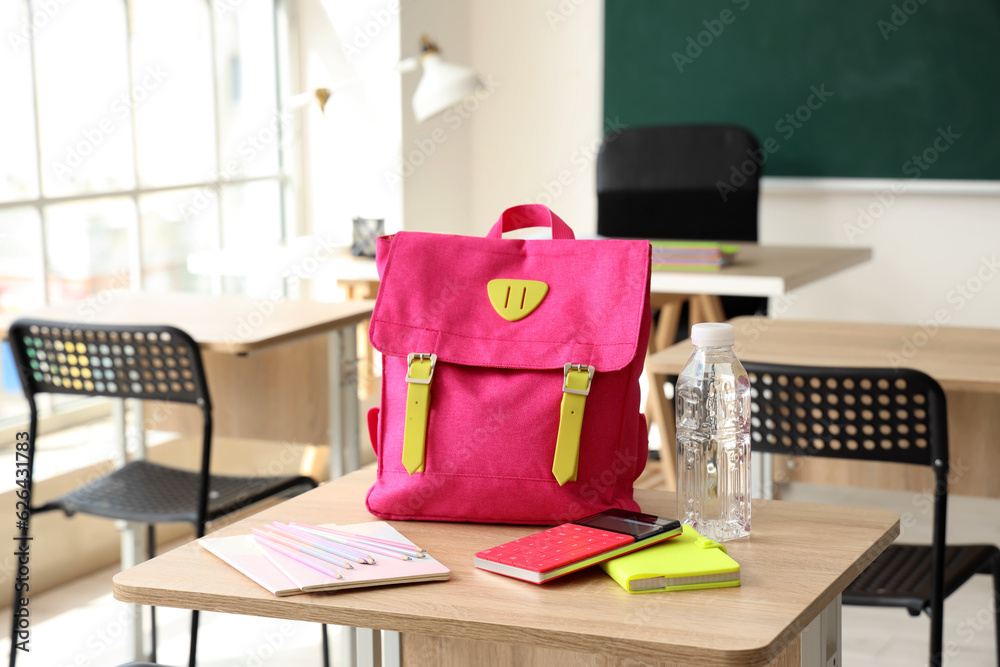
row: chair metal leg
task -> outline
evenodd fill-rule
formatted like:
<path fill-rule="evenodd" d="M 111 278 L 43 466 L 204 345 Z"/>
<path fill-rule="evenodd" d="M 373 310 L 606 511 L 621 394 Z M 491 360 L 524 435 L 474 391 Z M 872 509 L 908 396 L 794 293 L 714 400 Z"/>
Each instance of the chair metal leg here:
<path fill-rule="evenodd" d="M 993 604 L 995 624 L 995 646 L 997 654 L 997 664 L 1000 665 L 1000 554 L 996 554 L 993 559 L 992 569 L 993 583 Z"/>
<path fill-rule="evenodd" d="M 156 612 L 155 606 L 150 606 L 151 630 L 150 655 L 150 661 L 155 663 L 157 659 L 157 635 Z M 147 559 L 150 560 L 155 557 L 156 548 L 155 531 L 155 524 L 147 524 Z"/>
<path fill-rule="evenodd" d="M 13 591 L 12 618 L 10 646 L 9 667 L 15 667 L 17 658 L 18 626 L 19 616 L 22 608 L 21 603 L 21 594 L 16 587 L 16 576 L 15 582 L 12 587 Z"/>
<path fill-rule="evenodd" d="M 190 636 L 189 658 L 188 663 L 189 667 L 195 667 L 196 663 L 197 640 L 199 621 L 199 611 L 195 609 L 192 613 L 192 618 Z M 196 533 L 199 538 L 204 536 L 205 532 L 205 525 L 202 521 L 196 525 Z"/>
<path fill-rule="evenodd" d="M 196 653 L 197 639 L 199 620 L 199 611 L 195 610 L 192 614 L 190 646 L 188 663 L 189 667 L 195 667 L 196 663 Z"/>

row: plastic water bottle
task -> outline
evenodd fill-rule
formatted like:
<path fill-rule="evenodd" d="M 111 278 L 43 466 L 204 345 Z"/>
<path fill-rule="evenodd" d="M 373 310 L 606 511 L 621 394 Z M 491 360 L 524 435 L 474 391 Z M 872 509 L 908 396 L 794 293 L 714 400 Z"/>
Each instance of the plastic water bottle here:
<path fill-rule="evenodd" d="M 678 513 L 680 521 L 690 525 L 706 538 L 721 541 L 749 536 L 751 527 L 750 422 L 750 388 L 748 376 L 733 350 L 735 331 L 732 325 L 720 322 L 693 325 L 691 337 L 696 348 L 678 378 L 675 393 Z"/>

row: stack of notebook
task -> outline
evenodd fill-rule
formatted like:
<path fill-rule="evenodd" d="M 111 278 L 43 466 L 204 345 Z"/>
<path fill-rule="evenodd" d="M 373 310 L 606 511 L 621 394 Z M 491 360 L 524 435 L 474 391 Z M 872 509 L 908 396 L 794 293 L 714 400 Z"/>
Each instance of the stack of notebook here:
<path fill-rule="evenodd" d="M 628 592 L 637 593 L 730 587 L 741 586 L 740 565 L 728 555 L 725 546 L 701 536 L 690 526 L 684 525 L 682 534 L 677 537 L 618 558 L 603 562 L 599 565 Z"/>
<path fill-rule="evenodd" d="M 695 241 L 652 241 L 652 270 L 717 270 L 721 267 L 731 262 L 739 250 L 738 245 L 713 242 Z"/>
<path fill-rule="evenodd" d="M 200 545 L 273 594 L 279 596 L 392 584 L 444 580 L 449 578 L 450 570 L 414 544 L 385 522 L 372 522 L 343 526 L 332 524 L 316 526 L 294 522 L 284 524 L 276 523 L 248 535 L 199 539 Z"/>

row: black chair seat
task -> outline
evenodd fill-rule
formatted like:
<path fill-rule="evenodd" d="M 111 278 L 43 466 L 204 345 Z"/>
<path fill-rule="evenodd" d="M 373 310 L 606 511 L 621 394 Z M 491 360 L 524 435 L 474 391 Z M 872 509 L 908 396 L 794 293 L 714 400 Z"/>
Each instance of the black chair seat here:
<path fill-rule="evenodd" d="M 110 518 L 147 523 L 176 522 L 196 522 L 198 518 L 197 500 L 200 476 L 197 472 L 182 470 L 145 461 L 136 461 L 90 483 L 76 489 L 45 505 L 44 509 L 59 509 L 70 515 L 77 512 Z M 208 516 L 209 520 L 225 515 L 239 508 L 294 488 L 317 486 L 312 479 L 304 476 L 258 477 L 212 475 L 210 479 Z"/>
<path fill-rule="evenodd" d="M 927 545 L 892 544 L 844 591 L 842 599 L 845 604 L 872 606 L 905 607 L 914 617 L 931 607 L 931 585 L 932 547 Z M 994 545 L 982 544 L 962 545 L 945 547 L 944 589 L 946 598 L 977 573 L 988 573 L 988 565 L 1000 556 L 1000 548 Z"/>

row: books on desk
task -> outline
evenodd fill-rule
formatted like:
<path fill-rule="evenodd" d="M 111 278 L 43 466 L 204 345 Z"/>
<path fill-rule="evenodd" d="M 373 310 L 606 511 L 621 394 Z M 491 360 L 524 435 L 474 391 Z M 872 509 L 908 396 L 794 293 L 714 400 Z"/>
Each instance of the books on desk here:
<path fill-rule="evenodd" d="M 732 262 L 739 250 L 739 245 L 713 242 L 695 241 L 652 241 L 652 270 L 716 270 Z"/>
<path fill-rule="evenodd" d="M 376 521 L 343 526 L 328 524 L 313 527 L 298 523 L 274 524 L 286 532 L 268 526 L 254 534 L 202 539 L 198 541 L 200 545 L 273 594 L 279 596 L 403 583 L 447 580 L 450 575 L 450 570 L 411 542 L 387 523 Z M 387 542 L 407 546 L 413 549 L 386 546 Z M 346 535 L 351 535 L 368 540 L 366 545 Z"/>
<path fill-rule="evenodd" d="M 628 592 L 633 593 L 672 591 L 740 586 L 740 565 L 728 555 L 723 545 L 703 537 L 690 526 L 684 524 L 682 534 L 669 541 L 599 564 L 603 569 Z"/>

